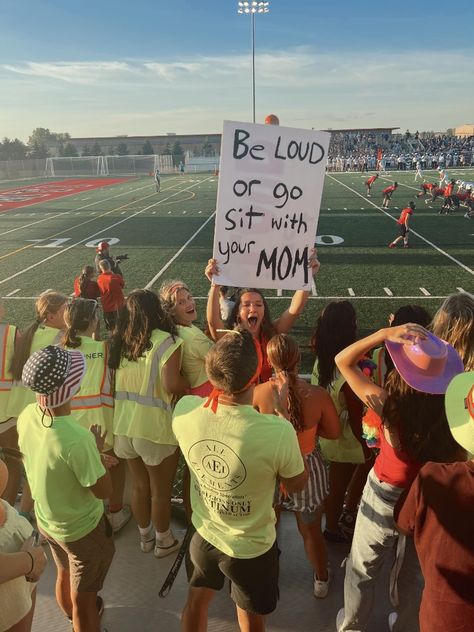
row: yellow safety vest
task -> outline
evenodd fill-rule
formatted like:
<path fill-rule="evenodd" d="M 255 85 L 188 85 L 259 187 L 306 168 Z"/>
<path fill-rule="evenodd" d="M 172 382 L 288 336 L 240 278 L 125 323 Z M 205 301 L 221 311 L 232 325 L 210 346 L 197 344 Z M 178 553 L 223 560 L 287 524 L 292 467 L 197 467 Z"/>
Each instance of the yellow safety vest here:
<path fill-rule="evenodd" d="M 183 341 L 178 337 L 173 338 L 169 333 L 157 329 L 152 332 L 150 341 L 152 348 L 136 361 L 129 361 L 124 358 L 115 373 L 115 403 L 113 425 L 114 435 L 145 439 L 159 444 L 178 445 L 171 428 L 172 412 L 172 395 L 164 390 L 161 380 L 162 369 L 172 354 L 181 346 Z"/>
<path fill-rule="evenodd" d="M 23 386 L 22 381 L 14 381 L 12 386 L 7 408 L 8 417 L 18 417 L 26 406 L 36 401 L 36 395 L 32 390 Z M 62 330 L 40 325 L 35 333 L 33 337 L 30 351 L 30 355 L 37 351 L 50 345 L 54 345 L 58 343 L 63 333 Z"/>
<path fill-rule="evenodd" d="M 13 380 L 11 373 L 9 372 L 9 368 L 14 352 L 14 346 L 16 334 L 16 327 L 8 324 L 0 324 L 0 423 L 7 420 L 10 416 L 7 411 Z"/>
<path fill-rule="evenodd" d="M 339 438 L 335 440 L 330 440 L 319 437 L 320 447 L 324 457 L 329 461 L 349 463 L 363 463 L 365 459 L 362 447 L 360 443 L 353 434 L 349 421 L 348 411 L 345 402 L 344 394 L 341 390 L 346 381 L 340 372 L 336 368 L 335 378 L 326 389 L 330 394 L 338 414 L 341 426 L 341 434 Z M 319 382 L 318 362 L 316 359 L 311 378 L 311 383 L 317 385 Z"/>
<path fill-rule="evenodd" d="M 81 351 L 85 355 L 86 365 L 86 371 L 78 393 L 74 396 L 71 402 L 71 410 L 75 419 L 84 427 L 88 429 L 95 423 L 108 432 L 105 439 L 107 446 L 111 448 L 113 444 L 113 409 L 114 405 L 112 379 L 112 372 L 108 367 L 108 349 L 106 343 L 102 341 L 95 341 L 91 337 L 81 336 L 81 345 L 75 349 L 64 347 L 68 349 Z"/>

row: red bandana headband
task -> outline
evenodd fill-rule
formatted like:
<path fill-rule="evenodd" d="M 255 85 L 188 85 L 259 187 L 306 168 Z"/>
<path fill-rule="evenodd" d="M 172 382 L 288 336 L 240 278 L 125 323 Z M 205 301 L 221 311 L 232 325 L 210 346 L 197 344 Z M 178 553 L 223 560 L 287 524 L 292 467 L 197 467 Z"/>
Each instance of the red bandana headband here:
<path fill-rule="evenodd" d="M 255 337 L 253 340 L 257 354 L 258 361 L 256 370 L 250 379 L 243 388 L 235 392 L 236 394 L 244 392 L 254 383 L 258 384 L 263 364 L 263 356 L 261 346 L 259 342 Z M 225 393 L 222 390 L 214 387 L 204 405 L 205 409 L 210 406 L 213 413 L 216 413 L 218 404 L 219 396 Z M 235 331 L 236 334 L 240 336 L 239 332 Z M 231 333 L 232 330 L 228 332 Z"/>

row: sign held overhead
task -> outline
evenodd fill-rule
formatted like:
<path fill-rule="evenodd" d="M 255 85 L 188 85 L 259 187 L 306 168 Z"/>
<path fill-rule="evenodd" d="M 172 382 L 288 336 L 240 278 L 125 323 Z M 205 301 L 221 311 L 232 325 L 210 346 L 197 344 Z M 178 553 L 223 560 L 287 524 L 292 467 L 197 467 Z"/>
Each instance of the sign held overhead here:
<path fill-rule="evenodd" d="M 237 287 L 274 288 L 293 290 L 301 289 L 310 290 L 311 281 L 309 261 L 314 244 L 322 194 L 330 134 L 325 132 L 225 121 L 222 142 L 213 256 L 217 260 L 220 275 L 214 280 L 220 284 Z"/>

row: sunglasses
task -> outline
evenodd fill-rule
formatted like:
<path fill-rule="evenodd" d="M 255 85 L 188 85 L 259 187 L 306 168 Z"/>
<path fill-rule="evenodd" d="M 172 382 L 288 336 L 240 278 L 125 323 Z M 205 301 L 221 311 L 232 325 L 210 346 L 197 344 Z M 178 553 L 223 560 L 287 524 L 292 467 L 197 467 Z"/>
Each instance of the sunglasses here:
<path fill-rule="evenodd" d="M 79 304 L 87 303 L 92 312 L 92 315 L 95 315 L 99 307 L 99 302 L 95 299 L 90 299 L 79 297 L 71 297 L 68 301 L 68 306 Z"/>

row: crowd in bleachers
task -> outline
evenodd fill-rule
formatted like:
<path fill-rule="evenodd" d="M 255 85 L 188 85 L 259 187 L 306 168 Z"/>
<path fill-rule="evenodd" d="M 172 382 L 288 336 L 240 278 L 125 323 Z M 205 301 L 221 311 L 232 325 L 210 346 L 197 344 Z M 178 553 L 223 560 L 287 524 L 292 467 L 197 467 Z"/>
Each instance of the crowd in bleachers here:
<path fill-rule="evenodd" d="M 355 132 L 332 132 L 329 150 L 327 167 L 328 171 L 363 171 L 379 169 L 393 169 L 404 170 L 415 169 L 419 161 L 424 169 L 434 169 L 438 167 L 466 167 L 474 165 L 474 136 L 460 137 L 445 135 L 422 136 L 417 133 L 413 136 L 409 133 L 393 137 L 387 133 L 368 133 L 353 131 Z"/>
<path fill-rule="evenodd" d="M 183 497 L 190 526 L 186 568 L 190 587 L 182 616 L 183 631 L 205 631 L 208 605 L 228 577 L 241 630 L 263 631 L 265 616 L 278 606 L 278 567 L 275 518 L 282 506 L 293 512 L 315 577 L 311 589 L 317 599 L 324 599 L 331 588 L 326 547 L 351 543 L 340 610 L 334 613 L 338 632 L 366 630 L 374 604 L 374 590 L 384 558 L 392 559 L 391 590 L 397 597 L 395 611 L 387 614 L 392 632 L 469 632 L 474 618 L 474 548 L 474 296 L 464 292 L 448 296 L 435 314 L 410 304 L 390 315 L 389 325 L 359 341 L 356 310 L 349 300 L 331 301 L 317 316 L 311 341 L 314 363 L 310 384 L 299 376 L 300 349 L 289 332 L 306 305 L 308 292 L 296 291 L 289 307 L 274 320 L 260 290 L 239 288 L 229 299 L 218 282 L 219 268 L 211 259 L 205 271 L 210 283 L 205 332 L 194 324 L 198 317 L 191 290 L 180 280 L 165 281 L 159 293 L 138 289 L 121 298 L 112 319 L 106 281 L 96 282 L 94 267 L 77 278 L 73 298 L 49 290 L 37 299 L 35 321 L 21 332 L 0 313 L 0 444 L 6 468 L 0 459 L 0 630 L 31 630 L 36 582 L 45 566 L 44 548 L 29 540 L 34 527 L 50 549 L 57 568 L 56 599 L 77 632 L 99 632 L 104 604 L 99 594 L 114 554 L 113 534 L 130 519 L 130 509 L 122 503 L 126 465 L 132 482 L 132 515 L 137 527 L 137 548 L 160 559 L 183 549 L 170 527 L 171 496 L 180 453 L 184 458 Z M 100 274 L 122 275 L 110 253 L 101 246 L 98 255 Z M 105 309 L 107 335 L 100 339 L 100 299 Z M 320 269 L 315 256 L 311 260 L 313 275 Z M 21 486 L 19 513 L 14 507 Z"/>

